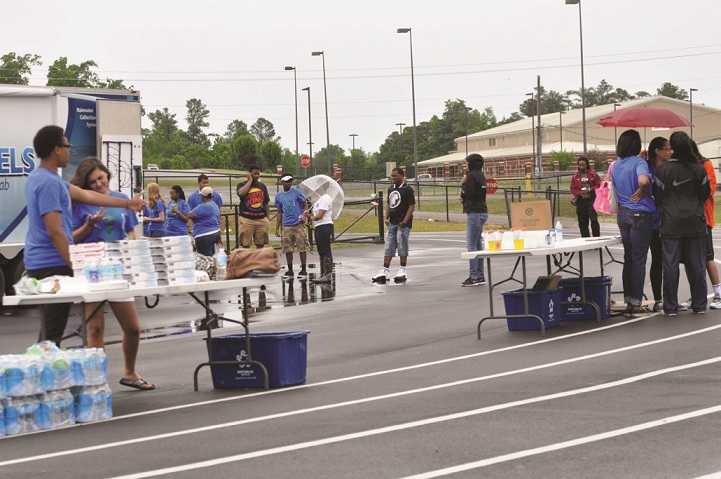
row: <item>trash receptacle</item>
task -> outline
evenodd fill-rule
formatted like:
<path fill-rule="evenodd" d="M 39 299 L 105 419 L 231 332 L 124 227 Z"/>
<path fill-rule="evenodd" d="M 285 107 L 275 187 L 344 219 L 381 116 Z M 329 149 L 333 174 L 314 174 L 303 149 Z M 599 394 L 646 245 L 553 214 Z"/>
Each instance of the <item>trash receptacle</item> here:
<path fill-rule="evenodd" d="M 269 384 L 270 388 L 302 384 L 306 382 L 307 351 L 307 336 L 310 331 L 292 331 L 288 332 L 256 333 L 250 335 L 252 359 L 261 363 L 267 368 L 269 375 Z M 211 372 L 214 388 L 219 389 L 260 388 L 264 387 L 264 376 L 262 370 L 255 364 L 241 364 L 237 365 L 211 365 Z M 246 336 L 241 334 L 209 338 L 207 342 L 208 353 L 210 361 L 230 361 L 247 359 Z"/>
<path fill-rule="evenodd" d="M 560 289 L 540 290 L 527 289 L 528 301 L 528 313 L 538 316 L 542 319 L 546 328 L 550 328 L 559 325 L 561 317 L 559 311 L 561 298 Z M 523 289 L 503 292 L 506 315 L 524 315 L 524 296 Z M 521 317 L 519 318 L 507 318 L 507 323 L 509 331 L 532 330 L 540 330 L 541 326 L 537 320 L 531 317 Z"/>
<path fill-rule="evenodd" d="M 594 277 L 584 278 L 584 283 L 587 300 L 596 303 L 600 310 L 600 319 L 604 320 L 610 318 L 610 308 L 612 279 L 606 275 L 599 277 Z M 572 304 L 561 304 L 562 320 L 596 320 L 595 309 L 589 305 Z M 561 299 L 563 303 L 573 303 L 581 300 L 581 289 L 580 278 L 566 278 L 562 279 L 559 286 L 562 292 Z"/>

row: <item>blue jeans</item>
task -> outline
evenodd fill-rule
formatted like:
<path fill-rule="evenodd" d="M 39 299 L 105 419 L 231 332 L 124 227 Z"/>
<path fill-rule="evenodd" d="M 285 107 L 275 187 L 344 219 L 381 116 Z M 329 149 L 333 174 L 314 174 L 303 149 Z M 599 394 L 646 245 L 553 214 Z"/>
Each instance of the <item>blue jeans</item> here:
<path fill-rule="evenodd" d="M 466 241 L 467 251 L 479 251 L 483 249 L 483 238 L 482 240 L 483 227 L 489 218 L 487 213 L 472 213 L 467 213 L 467 218 Z M 469 260 L 469 275 L 471 279 L 478 280 L 484 280 L 484 274 L 483 261 L 480 257 Z"/>
<path fill-rule="evenodd" d="M 385 244 L 384 256 L 392 257 L 396 255 L 396 250 L 399 257 L 407 257 L 409 249 L 408 245 L 411 228 L 407 226 L 401 226 L 393 224 L 389 224 Z"/>
<path fill-rule="evenodd" d="M 628 305 L 638 306 L 642 303 L 646 269 L 646 264 L 649 248 L 654 226 L 654 215 L 650 213 L 634 212 L 626 208 L 619 208 L 617 219 L 624 249 L 623 285 L 625 300 Z"/>

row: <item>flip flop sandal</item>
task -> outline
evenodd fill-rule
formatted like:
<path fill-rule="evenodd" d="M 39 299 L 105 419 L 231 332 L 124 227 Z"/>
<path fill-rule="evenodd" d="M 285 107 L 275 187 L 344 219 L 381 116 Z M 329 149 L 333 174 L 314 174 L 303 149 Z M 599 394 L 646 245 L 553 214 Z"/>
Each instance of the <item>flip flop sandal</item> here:
<path fill-rule="evenodd" d="M 121 385 L 143 391 L 148 391 L 156 389 L 156 386 L 142 378 L 137 379 L 133 380 L 125 378 L 122 378 L 119 382 Z"/>

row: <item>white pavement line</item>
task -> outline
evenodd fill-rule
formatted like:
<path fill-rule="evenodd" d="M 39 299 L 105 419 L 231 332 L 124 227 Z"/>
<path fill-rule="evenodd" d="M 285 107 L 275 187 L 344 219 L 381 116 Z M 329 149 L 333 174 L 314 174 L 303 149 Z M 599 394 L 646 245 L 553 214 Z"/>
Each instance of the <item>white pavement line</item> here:
<path fill-rule="evenodd" d="M 559 336 L 486 351 L 453 357 L 391 369 L 371 372 L 362 374 L 284 388 L 259 392 L 190 403 L 144 411 L 113 417 L 108 421 L 115 421 L 197 407 L 274 394 L 279 394 L 295 390 L 312 388 L 353 381 L 429 367 L 511 351 L 535 346 L 620 327 L 660 315 L 662 313 L 651 313 L 651 314 L 609 325 Z"/>
<path fill-rule="evenodd" d="M 719 325 L 709 328 L 677 336 L 652 341 L 601 352 L 504 372 L 399 392 L 307 408 L 200 427 L 149 436 L 142 436 L 137 438 L 60 451 L 4 461 L 0 462 L 0 467 L 9 465 L 89 452 L 193 434 L 293 416 L 401 397 L 495 379 L 546 369 L 619 353 L 663 343 L 720 328 Z M 692 367 L 707 364 L 703 361 L 698 363 L 690 363 L 695 366 L 684 365 L 679 368 Z M 720 361 L 719 357 L 706 360 L 708 364 Z M 675 369 L 667 368 L 660 375 Z M 652 372 L 637 377 L 642 379 Z"/>
<path fill-rule="evenodd" d="M 358 439 L 440 423 L 527 405 L 622 386 L 641 381 L 664 374 L 712 364 L 721 361 L 721 357 L 715 357 L 706 360 L 653 371 L 619 380 L 587 387 L 484 407 L 440 416 L 342 435 L 250 452 L 177 466 L 121 476 L 117 476 L 112 479 L 138 479 L 182 472 L 204 468 L 266 456 Z M 721 411 L 721 405 L 716 407 Z"/>
<path fill-rule="evenodd" d="M 547 453 L 617 437 L 663 426 L 721 412 L 721 405 L 714 406 L 660 419 L 613 430 L 544 446 L 515 452 L 455 466 L 404 477 L 403 479 L 429 479 L 481 468 L 528 457 Z M 717 475 L 705 476 L 706 477 L 721 477 Z"/>
<path fill-rule="evenodd" d="M 721 479 L 721 471 L 718 472 L 714 473 L 713 473 L 706 475 L 697 477 L 694 479 Z"/>

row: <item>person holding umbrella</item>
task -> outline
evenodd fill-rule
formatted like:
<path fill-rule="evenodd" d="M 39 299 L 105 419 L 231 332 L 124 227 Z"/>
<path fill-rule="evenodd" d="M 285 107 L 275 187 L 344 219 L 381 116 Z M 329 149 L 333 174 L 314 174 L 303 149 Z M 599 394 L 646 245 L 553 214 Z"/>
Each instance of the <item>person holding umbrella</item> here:
<path fill-rule="evenodd" d="M 593 237 L 600 237 L 600 227 L 597 214 L 593 206 L 596 195 L 595 191 L 600 185 L 601 181 L 599 176 L 591 168 L 587 157 L 582 156 L 578 158 L 577 167 L 577 173 L 572 177 L 570 188 L 576 209 L 580 232 L 582 237 L 588 237 L 592 235 L 589 232 L 589 221 Z"/>

